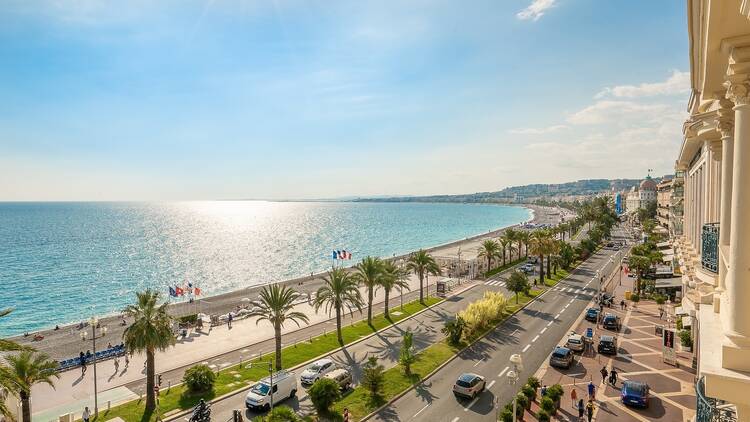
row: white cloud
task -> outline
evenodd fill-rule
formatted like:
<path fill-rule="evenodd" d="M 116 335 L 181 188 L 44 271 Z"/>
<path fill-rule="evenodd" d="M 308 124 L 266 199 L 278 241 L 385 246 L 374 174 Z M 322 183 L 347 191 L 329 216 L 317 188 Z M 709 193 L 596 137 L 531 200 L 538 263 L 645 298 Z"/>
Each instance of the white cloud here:
<path fill-rule="evenodd" d="M 517 18 L 521 20 L 529 20 L 536 21 L 543 16 L 546 11 L 551 8 L 555 6 L 556 0 L 533 0 L 531 4 L 527 7 L 516 14 Z"/>
<path fill-rule="evenodd" d="M 539 135 L 557 132 L 568 128 L 568 125 L 554 125 L 549 127 L 537 128 L 520 128 L 510 129 L 508 132 L 512 134 L 529 135 Z"/>
<path fill-rule="evenodd" d="M 662 82 L 650 83 L 642 83 L 638 85 L 622 85 L 611 87 L 606 87 L 595 96 L 596 99 L 608 97 L 627 98 L 647 97 L 665 95 L 672 95 L 688 93 L 690 90 L 690 73 L 674 70 L 668 79 Z"/>
<path fill-rule="evenodd" d="M 572 124 L 579 125 L 587 125 L 600 124 L 613 121 L 621 121 L 625 119 L 631 120 L 635 118 L 643 120 L 656 118 L 667 110 L 667 106 L 660 104 L 646 104 L 630 101 L 608 100 L 600 100 L 567 117 L 567 121 Z"/>

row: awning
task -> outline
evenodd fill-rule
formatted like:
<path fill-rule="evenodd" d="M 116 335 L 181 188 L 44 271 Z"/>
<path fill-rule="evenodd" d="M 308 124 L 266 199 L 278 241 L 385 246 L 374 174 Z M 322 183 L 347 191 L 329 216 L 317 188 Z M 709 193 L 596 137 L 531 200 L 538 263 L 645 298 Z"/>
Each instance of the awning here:
<path fill-rule="evenodd" d="M 672 277 L 674 278 L 655 279 L 655 289 L 672 288 L 682 288 L 682 281 L 681 277 Z"/>
<path fill-rule="evenodd" d="M 673 262 L 674 256 L 675 255 L 663 255 L 663 262 L 665 262 L 669 263 Z"/>
<path fill-rule="evenodd" d="M 656 244 L 657 248 L 664 248 L 671 247 L 671 243 L 668 241 L 664 242 L 661 242 Z"/>

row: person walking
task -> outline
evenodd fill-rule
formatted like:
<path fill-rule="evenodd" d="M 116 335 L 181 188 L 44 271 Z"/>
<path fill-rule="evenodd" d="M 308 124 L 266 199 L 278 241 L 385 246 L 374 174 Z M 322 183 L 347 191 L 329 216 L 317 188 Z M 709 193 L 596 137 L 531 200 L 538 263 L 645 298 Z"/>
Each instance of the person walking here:
<path fill-rule="evenodd" d="M 589 400 L 588 404 L 586 406 L 586 410 L 587 418 L 588 422 L 591 422 L 593 417 L 594 408 L 594 404 L 592 400 Z"/>
<path fill-rule="evenodd" d="M 115 372 L 116 374 L 119 370 L 119 358 L 117 355 L 114 359 L 114 364 Z"/>
<path fill-rule="evenodd" d="M 343 415 L 343 422 L 350 422 L 350 413 L 348 409 L 349 408 L 344 408 Z"/>
<path fill-rule="evenodd" d="M 130 361 L 129 360 L 129 355 L 126 353 L 124 356 L 125 365 L 125 369 L 127 369 L 129 365 Z"/>
<path fill-rule="evenodd" d="M 574 386 L 571 390 L 570 396 L 571 398 L 572 406 L 575 410 L 576 407 L 577 399 L 577 392 L 575 387 Z"/>
<path fill-rule="evenodd" d="M 581 399 L 579 399 L 577 407 L 578 411 L 578 416 L 579 422 L 582 422 L 583 420 L 584 413 L 585 409 L 584 401 L 581 397 Z"/>
<path fill-rule="evenodd" d="M 88 407 L 86 406 L 82 414 L 82 421 L 85 422 L 89 422 L 91 414 Z"/>
<path fill-rule="evenodd" d="M 618 378 L 618 374 L 615 368 L 613 368 L 610 372 L 610 377 L 609 375 L 610 383 L 613 386 L 615 386 Z"/>
<path fill-rule="evenodd" d="M 547 385 L 543 385 L 540 391 L 540 393 L 542 398 L 546 396 L 547 390 Z"/>
<path fill-rule="evenodd" d="M 595 394 L 595 386 L 592 381 L 590 381 L 587 387 L 588 387 L 588 393 L 590 401 L 594 396 Z"/>
<path fill-rule="evenodd" d="M 626 308 L 626 304 L 624 300 L 625 299 L 621 300 L 620 304 L 621 308 L 621 310 L 625 310 Z"/>
<path fill-rule="evenodd" d="M 232 327 L 233 316 L 231 312 L 228 315 L 228 320 L 227 318 L 228 324 L 228 328 L 231 329 Z"/>
<path fill-rule="evenodd" d="M 86 371 L 86 357 L 83 351 L 81 351 L 79 355 L 79 359 L 82 370 L 81 376 L 85 375 Z"/>
<path fill-rule="evenodd" d="M 607 384 L 608 372 L 605 365 L 604 365 L 600 371 L 602 378 L 602 383 Z"/>

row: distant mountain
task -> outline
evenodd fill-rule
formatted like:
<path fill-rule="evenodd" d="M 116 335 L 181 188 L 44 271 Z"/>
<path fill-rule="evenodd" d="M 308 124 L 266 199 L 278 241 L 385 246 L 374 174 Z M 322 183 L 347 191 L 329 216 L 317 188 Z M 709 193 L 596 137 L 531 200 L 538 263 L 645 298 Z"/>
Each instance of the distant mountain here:
<path fill-rule="evenodd" d="M 527 203 L 542 199 L 553 200 L 572 200 L 594 195 L 615 191 L 623 191 L 639 185 L 640 179 L 588 179 L 559 184 L 533 184 L 521 186 L 508 187 L 499 191 L 452 195 L 373 197 L 352 199 L 357 202 L 445 202 L 468 203 Z"/>

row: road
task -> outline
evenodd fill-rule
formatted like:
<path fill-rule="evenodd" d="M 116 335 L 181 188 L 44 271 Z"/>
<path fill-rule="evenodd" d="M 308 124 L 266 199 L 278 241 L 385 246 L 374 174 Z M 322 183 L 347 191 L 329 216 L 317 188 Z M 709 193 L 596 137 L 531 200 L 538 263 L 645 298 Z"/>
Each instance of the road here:
<path fill-rule="evenodd" d="M 460 421 L 497 420 L 497 411 L 511 400 L 513 393 L 519 390 L 526 378 L 532 375 L 548 357 L 551 351 L 568 331 L 598 291 L 597 270 L 608 275 L 617 264 L 609 259 L 616 251 L 602 249 L 581 265 L 571 275 L 552 290 L 543 295 L 490 334 L 465 351 L 425 382 L 376 414 L 371 420 L 382 421 L 398 421 L 421 420 L 456 422 Z M 487 390 L 474 400 L 457 400 L 452 393 L 452 387 L 456 379 L 464 372 L 472 372 L 485 376 L 487 381 Z M 509 369 L 509 357 L 517 352 L 522 355 L 524 367 L 520 374 L 520 384 L 516 386 L 509 385 L 506 374 Z M 615 235 L 623 234 L 618 228 Z"/>

